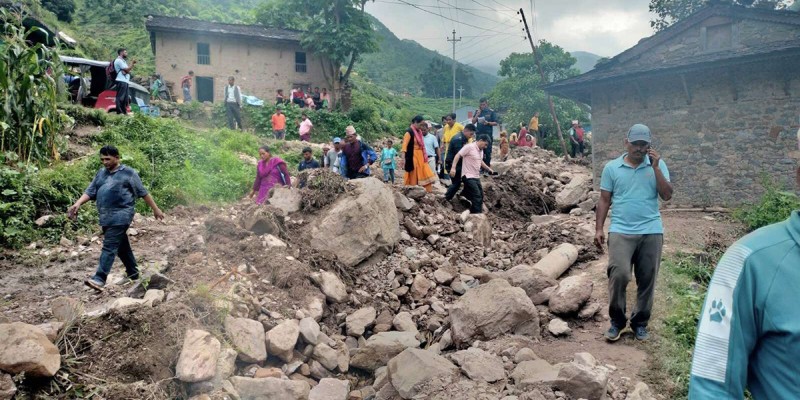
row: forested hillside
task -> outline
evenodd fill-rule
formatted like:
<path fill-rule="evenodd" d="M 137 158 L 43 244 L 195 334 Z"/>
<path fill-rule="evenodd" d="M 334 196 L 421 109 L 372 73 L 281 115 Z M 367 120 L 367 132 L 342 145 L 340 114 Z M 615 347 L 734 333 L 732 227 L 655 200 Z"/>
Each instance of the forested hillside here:
<path fill-rule="evenodd" d="M 419 77 L 427 72 L 434 72 L 430 75 L 435 75 L 435 71 L 430 71 L 429 66 L 433 60 L 437 58 L 445 60 L 441 55 L 410 40 L 401 40 L 376 18 L 371 19 L 380 38 L 380 50 L 375 53 L 364 55 L 357 65 L 357 71 L 374 82 L 391 90 L 398 92 L 408 91 L 413 94 L 421 93 L 424 79 Z M 457 80 L 456 86 L 463 85 L 465 90 L 464 97 L 477 97 L 490 91 L 500 79 L 495 76 L 484 72 L 472 67 L 458 64 L 466 80 L 461 81 Z M 451 79 L 450 59 L 446 59 L 448 83 L 447 97 L 452 88 L 449 83 Z"/>

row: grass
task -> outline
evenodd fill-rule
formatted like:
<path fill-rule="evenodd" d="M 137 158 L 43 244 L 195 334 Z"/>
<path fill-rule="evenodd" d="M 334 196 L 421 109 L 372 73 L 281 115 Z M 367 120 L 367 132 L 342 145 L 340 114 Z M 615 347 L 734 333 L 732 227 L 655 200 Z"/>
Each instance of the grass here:
<path fill-rule="evenodd" d="M 760 199 L 754 203 L 746 205 L 736 210 L 733 214 L 734 218 L 745 224 L 750 231 L 754 230 L 767 225 L 782 221 L 789 217 L 792 211 L 800 209 L 800 198 L 793 192 L 781 190 L 780 186 L 773 180 L 766 176 L 762 177 L 762 185 L 764 189 L 764 193 Z"/>

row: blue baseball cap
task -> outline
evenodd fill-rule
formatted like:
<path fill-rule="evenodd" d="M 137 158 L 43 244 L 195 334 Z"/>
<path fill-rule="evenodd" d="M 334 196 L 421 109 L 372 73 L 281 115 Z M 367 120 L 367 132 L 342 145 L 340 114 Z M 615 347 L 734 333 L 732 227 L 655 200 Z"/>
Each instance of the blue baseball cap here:
<path fill-rule="evenodd" d="M 630 128 L 628 132 L 627 137 L 628 142 L 644 141 L 651 144 L 651 133 L 650 128 L 643 124 L 635 124 Z"/>
<path fill-rule="evenodd" d="M 334 144 L 339 143 L 341 143 L 341 138 L 337 137 L 336 136 L 333 140 L 333 142 Z"/>

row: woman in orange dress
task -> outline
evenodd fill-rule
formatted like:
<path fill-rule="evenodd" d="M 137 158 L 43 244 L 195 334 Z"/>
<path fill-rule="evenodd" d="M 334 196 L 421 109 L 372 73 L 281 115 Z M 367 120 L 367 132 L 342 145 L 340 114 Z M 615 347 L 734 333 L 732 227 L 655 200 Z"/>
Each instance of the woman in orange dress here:
<path fill-rule="evenodd" d="M 432 184 L 437 180 L 436 176 L 428 164 L 428 156 L 433 157 L 436 155 L 427 155 L 425 149 L 423 136 L 424 132 L 423 129 L 428 129 L 427 125 L 422 116 L 418 115 L 413 118 L 410 126 L 404 136 L 400 155 L 402 160 L 404 160 L 404 184 L 410 186 L 418 185 L 424 187 L 427 192 L 432 192 Z"/>

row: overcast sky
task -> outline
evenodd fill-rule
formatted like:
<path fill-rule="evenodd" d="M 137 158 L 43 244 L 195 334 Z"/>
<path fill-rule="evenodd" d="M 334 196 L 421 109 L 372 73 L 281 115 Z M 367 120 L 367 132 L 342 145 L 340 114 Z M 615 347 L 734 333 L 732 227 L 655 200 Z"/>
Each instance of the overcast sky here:
<path fill-rule="evenodd" d="M 412 39 L 426 47 L 448 56 L 452 55 L 452 44 L 446 41 L 446 36 L 452 36 L 453 28 L 462 39 L 456 46 L 456 58 L 461 62 L 479 67 L 496 69 L 499 61 L 512 52 L 530 51 L 530 46 L 524 36 L 523 26 L 514 10 L 524 9 L 535 40 L 545 39 L 558 45 L 569 51 L 586 51 L 603 56 L 613 56 L 634 45 L 642 38 L 654 34 L 648 23 L 652 17 L 648 10 L 649 0 L 467 0 L 378 0 L 367 3 L 366 10 L 376 17 L 401 39 Z M 423 9 L 412 7 L 411 3 Z"/>

